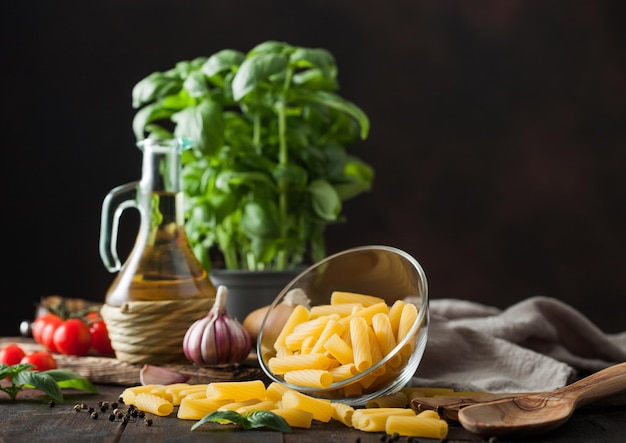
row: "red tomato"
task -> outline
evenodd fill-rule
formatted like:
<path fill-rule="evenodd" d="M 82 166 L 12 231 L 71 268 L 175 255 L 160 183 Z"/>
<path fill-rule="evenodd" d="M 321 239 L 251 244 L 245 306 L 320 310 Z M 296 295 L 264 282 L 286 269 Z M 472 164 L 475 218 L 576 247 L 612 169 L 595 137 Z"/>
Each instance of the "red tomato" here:
<path fill-rule="evenodd" d="M 25 355 L 24 350 L 17 344 L 13 343 L 4 347 L 0 352 L 0 362 L 11 366 L 19 363 Z"/>
<path fill-rule="evenodd" d="M 56 331 L 59 326 L 63 324 L 63 320 L 61 318 L 53 314 L 54 315 L 45 320 L 45 324 L 41 330 L 41 337 L 40 335 L 41 342 L 49 351 L 54 352 L 60 352 L 57 348 L 54 341 L 54 336 Z"/>
<path fill-rule="evenodd" d="M 53 356 L 49 353 L 44 351 L 38 351 L 25 355 L 20 362 L 26 364 L 26 363 L 34 365 L 36 370 L 41 371 L 45 371 L 51 369 L 56 369 L 57 367 L 56 361 Z"/>
<path fill-rule="evenodd" d="M 85 322 L 78 318 L 74 318 L 65 321 L 56 328 L 53 339 L 54 345 L 59 353 L 67 355 L 75 355 L 79 356 L 84 355 L 88 352 L 91 346 L 91 336 L 89 328 Z"/>
<path fill-rule="evenodd" d="M 31 328 L 31 332 L 34 339 L 37 343 L 44 344 L 42 337 L 43 330 L 46 325 L 51 323 L 59 325 L 63 320 L 57 315 L 52 313 L 48 313 L 37 317 L 33 322 Z"/>
<path fill-rule="evenodd" d="M 90 332 L 91 336 L 91 343 L 93 348 L 98 352 L 104 354 L 114 354 L 114 350 L 112 347 L 107 328 L 105 322 L 102 320 L 91 323 L 89 327 Z"/>

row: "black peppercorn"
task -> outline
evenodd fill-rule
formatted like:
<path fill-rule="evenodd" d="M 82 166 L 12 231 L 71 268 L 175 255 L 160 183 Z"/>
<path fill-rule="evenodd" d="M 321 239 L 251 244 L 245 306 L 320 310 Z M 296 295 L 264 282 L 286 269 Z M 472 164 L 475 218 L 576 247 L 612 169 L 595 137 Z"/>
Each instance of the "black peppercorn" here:
<path fill-rule="evenodd" d="M 153 422 L 151 418 L 146 417 L 144 420 L 145 425 L 150 426 L 151 426 Z"/>
<path fill-rule="evenodd" d="M 113 421 L 112 422 L 115 420 L 116 416 L 114 413 L 111 413 L 109 416 L 109 421 Z"/>
<path fill-rule="evenodd" d="M 98 417 L 98 413 L 96 412 L 92 412 L 91 414 L 91 418 L 93 419 L 97 419 Z"/>

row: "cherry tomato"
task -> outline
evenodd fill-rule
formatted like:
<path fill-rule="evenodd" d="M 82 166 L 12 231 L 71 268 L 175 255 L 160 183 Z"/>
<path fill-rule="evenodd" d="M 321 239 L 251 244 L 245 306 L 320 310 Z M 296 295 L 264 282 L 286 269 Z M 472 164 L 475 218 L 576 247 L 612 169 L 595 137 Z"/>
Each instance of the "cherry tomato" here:
<path fill-rule="evenodd" d="M 20 362 L 26 364 L 26 363 L 34 365 L 36 370 L 41 371 L 45 371 L 51 369 L 56 369 L 57 367 L 56 361 L 53 356 L 49 353 L 44 351 L 38 351 L 25 355 Z"/>
<path fill-rule="evenodd" d="M 54 345 L 59 353 L 67 355 L 74 355 L 78 356 L 85 355 L 91 347 L 91 336 L 89 328 L 85 322 L 78 318 L 74 318 L 65 321 L 55 329 L 53 340 Z"/>
<path fill-rule="evenodd" d="M 91 336 L 91 342 L 92 346 L 98 353 L 110 355 L 110 354 L 114 354 L 114 350 L 112 347 L 107 328 L 105 323 L 102 319 L 94 322 L 90 324 L 89 329 Z"/>
<path fill-rule="evenodd" d="M 41 342 L 49 351 L 54 352 L 60 352 L 57 348 L 54 339 L 54 335 L 58 327 L 63 324 L 63 319 L 55 315 L 47 318 L 43 327 L 41 330 L 41 337 L 40 335 Z"/>
<path fill-rule="evenodd" d="M 0 352 L 0 362 L 11 366 L 19 363 L 26 354 L 22 348 L 17 344 L 13 343 L 5 346 Z"/>
<path fill-rule="evenodd" d="M 37 343 L 44 344 L 42 339 L 42 335 L 44 327 L 49 323 L 60 324 L 62 320 L 58 315 L 51 313 L 47 313 L 37 317 L 33 322 L 31 328 L 31 332 L 34 339 Z"/>

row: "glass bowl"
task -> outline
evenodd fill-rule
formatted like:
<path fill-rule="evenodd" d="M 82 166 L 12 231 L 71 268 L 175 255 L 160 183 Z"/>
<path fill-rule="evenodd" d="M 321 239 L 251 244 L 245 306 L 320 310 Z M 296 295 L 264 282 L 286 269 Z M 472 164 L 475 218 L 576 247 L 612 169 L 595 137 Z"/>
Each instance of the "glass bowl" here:
<path fill-rule="evenodd" d="M 261 368 L 271 380 L 311 396 L 340 402 L 355 406 L 362 406 L 372 399 L 397 392 L 411 380 L 422 358 L 427 340 L 429 317 L 428 289 L 425 273 L 417 260 L 404 251 L 388 246 L 371 245 L 353 248 L 329 256 L 305 270 L 292 280 L 278 295 L 264 316 L 257 341 L 257 354 Z M 279 338 L 283 326 L 291 327 L 288 318 L 293 309 L 286 315 L 278 310 L 284 310 L 283 302 L 295 292 L 304 292 L 310 301 L 309 313 L 313 313 L 309 319 L 321 317 L 331 305 L 331 298 L 334 291 L 372 296 L 384 300 L 384 305 L 371 301 L 379 308 L 388 308 L 388 319 L 396 318 L 390 322 L 396 325 L 394 331 L 398 329 L 398 311 L 407 304 L 408 322 L 403 319 L 402 334 L 394 337 L 391 344 L 376 346 L 370 341 L 371 365 L 365 364 L 358 369 L 352 367 L 350 372 L 339 376 L 339 370 L 333 371 L 332 382 L 324 372 L 346 364 L 338 362 L 315 369 L 314 380 L 302 381 L 302 375 L 285 376 L 285 366 L 277 363 L 284 356 L 305 354 L 316 348 L 316 352 L 330 359 L 339 355 L 328 351 L 327 346 L 314 345 L 317 340 L 316 333 L 309 333 L 313 338 L 305 344 L 306 338 L 300 342 L 292 338 L 289 350 L 285 349 L 285 333 Z M 366 333 L 372 341 L 373 332 L 362 329 L 352 329 L 348 318 L 342 322 L 345 327 L 344 332 L 338 333 L 353 351 L 364 346 Z M 372 330 L 372 313 L 366 322 Z M 343 315 L 359 316 L 359 310 Z M 373 351 L 374 347 L 388 351 L 377 353 Z M 331 318 L 341 321 L 338 313 Z M 354 363 L 361 358 L 355 354 Z M 362 338 L 351 337 L 352 332 Z M 351 331 L 346 337 L 347 329 Z"/>

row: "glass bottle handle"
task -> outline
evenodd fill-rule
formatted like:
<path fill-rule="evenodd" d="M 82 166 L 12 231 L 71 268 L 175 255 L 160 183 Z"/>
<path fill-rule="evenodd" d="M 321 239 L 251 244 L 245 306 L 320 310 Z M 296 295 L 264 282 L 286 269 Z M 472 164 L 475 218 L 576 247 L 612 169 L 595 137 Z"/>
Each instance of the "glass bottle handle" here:
<path fill-rule="evenodd" d="M 139 181 L 129 183 L 118 186 L 110 191 L 104 199 L 102 208 L 100 240 L 99 249 L 101 258 L 105 266 L 111 273 L 119 271 L 122 265 L 117 250 L 117 245 L 119 222 L 120 217 L 123 211 L 128 208 L 138 208 L 136 197 L 136 193 L 139 185 Z"/>

